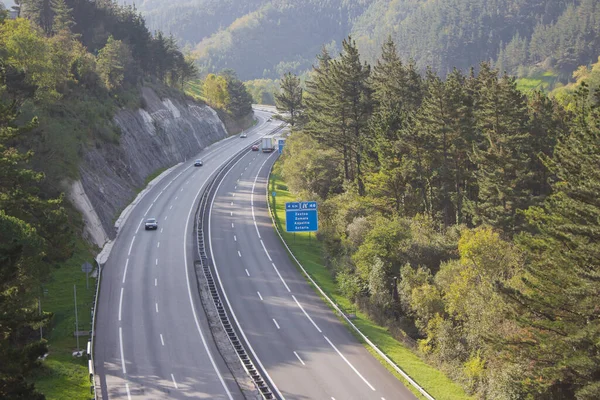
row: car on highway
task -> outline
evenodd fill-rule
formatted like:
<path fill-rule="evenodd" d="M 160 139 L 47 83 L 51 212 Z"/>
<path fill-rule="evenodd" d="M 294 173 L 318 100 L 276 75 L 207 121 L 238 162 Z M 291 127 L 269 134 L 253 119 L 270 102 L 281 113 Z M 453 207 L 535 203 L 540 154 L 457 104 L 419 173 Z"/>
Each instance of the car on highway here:
<path fill-rule="evenodd" d="M 203 166 L 203 161 L 199 159 L 197 159 L 196 161 L 195 159 L 194 166 Z"/>
<path fill-rule="evenodd" d="M 259 146 L 255 144 L 256 145 L 252 145 L 251 150 L 253 151 L 257 151 L 259 150 Z"/>
<path fill-rule="evenodd" d="M 267 122 L 271 122 L 272 120 L 272 118 L 268 118 Z"/>
<path fill-rule="evenodd" d="M 150 218 L 146 220 L 145 225 L 145 230 L 156 230 L 158 226 L 156 218 Z"/>
<path fill-rule="evenodd" d="M 246 133 L 242 133 L 240 136 L 240 138 L 247 138 L 247 134 Z"/>

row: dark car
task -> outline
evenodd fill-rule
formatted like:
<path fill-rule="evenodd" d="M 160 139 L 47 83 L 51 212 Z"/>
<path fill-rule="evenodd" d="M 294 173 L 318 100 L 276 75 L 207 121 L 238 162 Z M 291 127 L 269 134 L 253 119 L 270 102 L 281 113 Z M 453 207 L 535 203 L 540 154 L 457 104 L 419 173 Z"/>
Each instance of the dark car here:
<path fill-rule="evenodd" d="M 271 122 L 272 120 L 272 118 L 268 118 L 267 122 Z"/>
<path fill-rule="evenodd" d="M 259 150 L 259 146 L 257 145 L 252 145 L 251 150 L 253 151 L 257 151 Z"/>
<path fill-rule="evenodd" d="M 195 160 L 194 165 L 195 166 L 203 166 L 203 164 L 202 160 L 198 159 L 199 160 Z"/>
<path fill-rule="evenodd" d="M 156 230 L 158 226 L 156 218 L 150 218 L 146 220 L 145 225 L 145 230 Z"/>

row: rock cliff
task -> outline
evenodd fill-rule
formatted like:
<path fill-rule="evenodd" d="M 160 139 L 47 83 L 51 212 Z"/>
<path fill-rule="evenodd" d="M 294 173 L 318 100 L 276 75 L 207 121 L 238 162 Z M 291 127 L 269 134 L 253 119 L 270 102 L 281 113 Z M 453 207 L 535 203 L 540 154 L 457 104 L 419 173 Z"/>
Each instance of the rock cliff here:
<path fill-rule="evenodd" d="M 131 110 L 122 110 L 115 115 L 113 122 L 119 127 L 121 132 L 118 145 L 109 143 L 86 150 L 80 168 L 80 181 L 72 183 L 69 197 L 82 214 L 86 223 L 86 236 L 100 247 L 108 239 L 114 238 L 115 234 L 113 224 L 119 212 L 131 202 L 149 175 L 160 169 L 169 167 L 192 157 L 209 145 L 227 136 L 225 128 L 215 111 L 207 106 L 192 102 L 166 98 L 162 100 L 150 88 L 142 88 L 143 109 Z"/>

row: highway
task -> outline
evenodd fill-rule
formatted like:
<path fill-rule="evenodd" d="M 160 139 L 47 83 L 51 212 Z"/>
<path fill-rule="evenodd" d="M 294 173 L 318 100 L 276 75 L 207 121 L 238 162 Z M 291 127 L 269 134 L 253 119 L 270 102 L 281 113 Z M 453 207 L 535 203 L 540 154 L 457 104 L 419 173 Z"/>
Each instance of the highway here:
<path fill-rule="evenodd" d="M 266 113 L 256 112 L 260 124 L 248 132 L 248 138 L 231 137 L 209 147 L 197 156 L 204 161 L 204 167 L 194 167 L 191 160 L 177 167 L 149 191 L 135 207 L 119 233 L 103 271 L 97 307 L 95 344 L 94 354 L 96 378 L 100 387 L 98 398 L 106 399 L 242 399 L 241 393 L 215 346 L 201 305 L 193 269 L 195 253 L 192 241 L 193 217 L 199 196 L 210 175 L 236 153 L 278 126 L 278 122 L 265 122 L 270 115 Z M 157 231 L 144 231 L 143 220 L 151 217 L 158 218 Z"/>
<path fill-rule="evenodd" d="M 374 400 L 415 399 L 414 395 L 407 389 L 358 342 L 316 294 L 292 263 L 273 228 L 266 204 L 266 188 L 269 169 L 277 157 L 276 153 L 249 152 L 233 166 L 219 183 L 209 211 L 208 243 L 215 271 L 219 278 L 222 290 L 244 337 L 250 345 L 248 349 L 274 384 L 279 397 L 290 399 Z"/>

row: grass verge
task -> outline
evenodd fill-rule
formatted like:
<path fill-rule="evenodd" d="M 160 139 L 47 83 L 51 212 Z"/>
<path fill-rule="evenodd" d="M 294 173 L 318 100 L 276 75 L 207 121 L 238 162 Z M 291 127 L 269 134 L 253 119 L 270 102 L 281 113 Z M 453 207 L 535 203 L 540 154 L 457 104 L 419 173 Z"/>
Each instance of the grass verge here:
<path fill-rule="evenodd" d="M 95 286 L 95 278 L 89 278 L 89 289 L 86 289 L 86 274 L 81 271 L 81 265 L 86 261 L 93 264 L 93 252 L 82 239 L 78 239 L 74 255 L 57 269 L 53 271 L 50 281 L 44 285 L 46 293 L 42 298 L 42 307 L 44 311 L 55 313 L 51 322 L 51 330 L 44 330 L 44 338 L 48 339 L 49 349 L 49 354 L 40 369 L 36 371 L 32 378 L 37 390 L 45 395 L 48 400 L 78 400 L 94 398 L 90 393 L 90 382 L 88 376 L 88 364 L 87 357 L 74 358 L 71 353 L 76 350 L 74 300 L 74 284 L 77 288 L 77 302 L 79 325 L 79 331 L 91 331 L 91 308 Z M 85 350 L 87 345 L 88 336 L 79 337 L 80 349 Z"/>
<path fill-rule="evenodd" d="M 324 265 L 322 258 L 322 245 L 314 236 L 307 233 L 285 233 L 285 202 L 298 201 L 287 189 L 285 183 L 280 176 L 273 172 L 269 179 L 269 193 L 276 191 L 276 197 L 269 196 L 270 205 L 276 211 L 276 222 L 287 245 L 309 274 L 327 295 L 344 311 L 356 313 L 356 318 L 352 321 L 360 330 L 366 336 L 384 353 L 432 396 L 437 400 L 464 400 L 471 399 L 458 384 L 453 382 L 441 372 L 423 361 L 410 349 L 400 342 L 393 338 L 386 328 L 376 324 L 363 313 L 356 309 L 354 305 L 339 292 L 335 281 L 331 274 Z M 378 355 L 370 348 L 354 330 L 348 327 L 373 355 L 377 358 L 414 393 L 418 393 Z"/>

